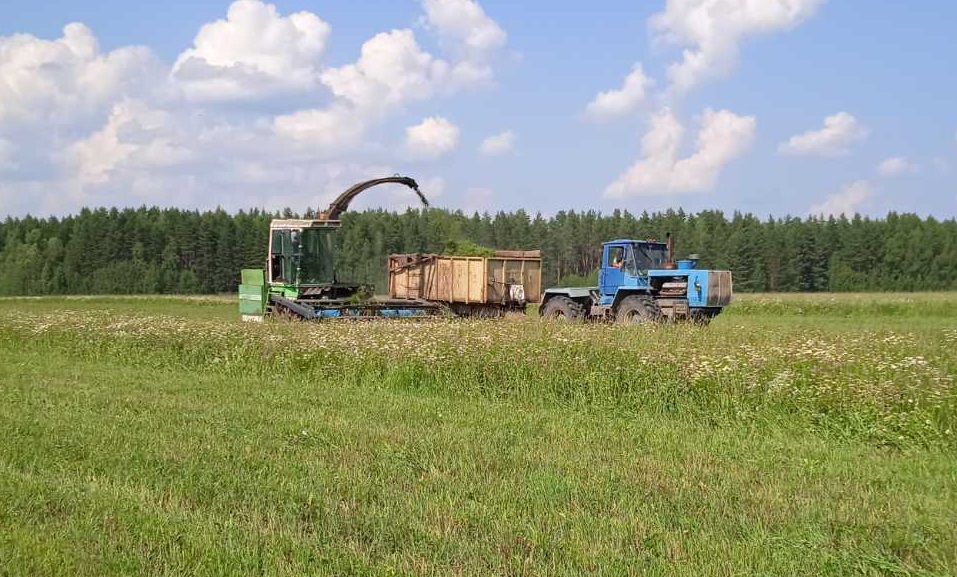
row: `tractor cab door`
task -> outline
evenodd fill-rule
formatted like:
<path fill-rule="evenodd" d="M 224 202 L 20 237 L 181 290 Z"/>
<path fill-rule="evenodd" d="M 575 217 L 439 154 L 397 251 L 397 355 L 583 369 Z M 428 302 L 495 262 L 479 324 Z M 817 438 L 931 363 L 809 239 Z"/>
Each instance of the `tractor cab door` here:
<path fill-rule="evenodd" d="M 298 234 L 292 234 L 296 231 L 284 230 L 272 230 L 271 235 L 270 266 L 270 282 L 279 282 L 290 284 L 296 284 L 296 274 L 295 259 L 298 249 Z"/>
<path fill-rule="evenodd" d="M 628 255 L 626 245 L 605 245 L 603 253 L 602 265 L 599 271 L 599 292 L 603 295 L 613 295 L 617 292 L 618 288 L 624 284 L 625 277 L 624 272 L 625 262 Z"/>

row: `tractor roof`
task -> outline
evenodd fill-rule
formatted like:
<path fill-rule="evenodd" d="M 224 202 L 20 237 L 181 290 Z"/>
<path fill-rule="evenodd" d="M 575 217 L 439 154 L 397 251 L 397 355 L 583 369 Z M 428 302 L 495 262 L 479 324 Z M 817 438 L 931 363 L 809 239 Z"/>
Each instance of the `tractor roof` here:
<path fill-rule="evenodd" d="M 617 239 L 604 242 L 605 245 L 612 244 L 628 244 L 641 243 L 645 244 L 649 243 L 658 244 L 665 244 L 665 241 L 659 241 L 655 239 Z"/>
<path fill-rule="evenodd" d="M 336 228 L 340 226 L 340 220 L 300 219 L 275 219 L 270 222 L 270 229 L 294 229 L 317 228 Z"/>

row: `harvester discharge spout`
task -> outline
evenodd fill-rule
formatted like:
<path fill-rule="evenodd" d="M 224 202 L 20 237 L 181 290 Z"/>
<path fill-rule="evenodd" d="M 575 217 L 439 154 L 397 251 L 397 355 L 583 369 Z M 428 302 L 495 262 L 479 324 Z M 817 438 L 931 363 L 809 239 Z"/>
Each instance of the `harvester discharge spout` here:
<path fill-rule="evenodd" d="M 377 185 L 392 183 L 405 185 L 410 188 L 418 195 L 424 206 L 429 207 L 428 201 L 419 188 L 418 184 L 413 178 L 396 175 L 393 176 L 369 180 L 355 184 L 344 192 L 330 204 L 326 211 L 319 213 L 319 220 L 338 220 L 343 212 L 345 212 L 354 198 L 364 191 Z"/>

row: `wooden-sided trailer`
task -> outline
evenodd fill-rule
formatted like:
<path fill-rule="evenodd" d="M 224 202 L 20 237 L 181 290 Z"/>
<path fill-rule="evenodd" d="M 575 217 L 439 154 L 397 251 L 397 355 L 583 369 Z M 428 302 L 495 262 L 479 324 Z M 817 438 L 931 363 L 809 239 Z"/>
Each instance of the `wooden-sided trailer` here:
<path fill-rule="evenodd" d="M 388 257 L 389 298 L 420 300 L 443 303 L 457 316 L 478 317 L 500 317 L 509 312 L 524 312 L 529 303 L 541 303 L 542 289 L 542 269 L 541 250 L 496 250 L 492 256 L 471 256 L 424 254 L 393 254 Z"/>

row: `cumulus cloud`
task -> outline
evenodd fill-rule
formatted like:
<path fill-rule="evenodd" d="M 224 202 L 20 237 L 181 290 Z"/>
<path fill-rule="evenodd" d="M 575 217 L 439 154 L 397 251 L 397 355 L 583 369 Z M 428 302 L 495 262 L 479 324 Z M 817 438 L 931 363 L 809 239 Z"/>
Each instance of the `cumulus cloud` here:
<path fill-rule="evenodd" d="M 436 87 L 448 73 L 449 64 L 420 49 L 412 31 L 407 29 L 380 33 L 364 43 L 358 60 L 354 63 L 324 71 L 321 76 L 322 82 L 337 96 L 363 111 L 384 111 L 401 106 L 410 101 L 428 99 L 435 93 Z"/>
<path fill-rule="evenodd" d="M 721 172 L 726 165 L 742 155 L 753 143 L 756 131 L 756 119 L 752 116 L 739 116 L 726 110 L 714 111 L 707 108 L 701 117 L 695 152 L 686 158 L 679 158 L 679 150 L 684 134 L 684 128 L 671 111 L 666 109 L 652 119 L 650 128 L 642 140 L 642 157 L 606 189 L 605 198 L 619 198 L 634 196 L 661 195 L 707 192 L 713 188 Z"/>
<path fill-rule="evenodd" d="M 840 192 L 829 197 L 821 203 L 813 205 L 809 211 L 810 215 L 827 217 L 831 216 L 838 217 L 844 215 L 851 217 L 861 209 L 874 195 L 874 189 L 870 182 L 860 180 L 845 186 Z"/>
<path fill-rule="evenodd" d="M 655 84 L 653 80 L 645 75 L 643 68 L 640 64 L 635 64 L 632 70 L 625 78 L 621 88 L 601 92 L 586 106 L 586 115 L 593 120 L 602 121 L 617 119 L 636 111 L 647 99 L 648 92 Z"/>
<path fill-rule="evenodd" d="M 460 135 L 460 128 L 444 117 L 428 117 L 418 124 L 407 128 L 405 138 L 405 151 L 411 158 L 429 160 L 435 159 L 452 151 L 458 146 Z"/>
<path fill-rule="evenodd" d="M 307 90 L 316 87 L 319 62 L 325 48 L 331 27 L 312 12 L 303 11 L 286 16 L 280 15 L 274 5 L 255 0 L 237 0 L 229 6 L 226 18 L 203 25 L 195 38 L 193 47 L 180 54 L 173 67 L 172 77 L 180 82 L 189 97 L 205 100 L 217 100 L 256 97 L 291 89 Z"/>
<path fill-rule="evenodd" d="M 425 11 L 424 21 L 447 42 L 457 47 L 455 60 L 451 61 L 436 57 L 422 49 L 411 29 L 397 29 L 377 34 L 363 44 L 358 61 L 340 67 L 327 69 L 322 72 L 321 79 L 334 95 L 350 103 L 365 114 L 374 111 L 387 112 L 401 107 L 410 102 L 428 99 L 439 92 L 448 93 L 482 84 L 492 74 L 486 60 L 506 42 L 505 33 L 497 23 L 486 15 L 478 3 L 471 0 L 422 0 Z"/>
<path fill-rule="evenodd" d="M 779 151 L 784 154 L 795 155 L 812 155 L 832 157 L 845 155 L 850 153 L 850 145 L 867 138 L 868 132 L 853 115 L 846 112 L 840 112 L 826 118 L 822 129 L 808 131 L 794 136 L 779 146 Z"/>
<path fill-rule="evenodd" d="M 333 153 L 343 153 L 354 149 L 361 143 L 367 126 L 363 118 L 345 105 L 337 104 L 324 109 L 310 109 L 277 116 L 273 122 L 273 132 L 281 138 L 292 142 L 321 156 Z"/>
<path fill-rule="evenodd" d="M 658 43 L 667 43 L 682 48 L 682 59 L 669 67 L 668 74 L 673 90 L 684 94 L 706 80 L 722 76 L 730 72 L 736 64 L 741 46 L 749 38 L 793 29 L 813 16 L 827 0 L 668 0 L 664 11 L 653 15 L 648 22 Z"/>
<path fill-rule="evenodd" d="M 312 13 L 280 14 L 274 6 L 257 0 L 234 0 L 224 18 L 200 27 L 192 45 L 170 65 L 161 64 L 146 48 L 128 47 L 101 53 L 94 34 L 82 24 L 67 25 L 61 39 L 43 40 L 27 35 L 0 36 L 0 171 L 5 172 L 0 194 L 3 211 L 64 213 L 85 206 L 118 206 L 145 203 L 211 208 L 218 204 L 230 209 L 257 207 L 302 209 L 327 201 L 357 181 L 397 172 L 392 164 L 410 158 L 436 158 L 458 147 L 460 129 L 442 117 L 429 117 L 406 133 L 408 148 L 389 148 L 380 143 L 390 137 L 377 131 L 416 104 L 478 86 L 488 79 L 490 62 L 506 40 L 504 31 L 473 1 L 423 3 L 425 17 L 446 53 L 433 55 L 421 47 L 412 29 L 396 29 L 373 35 L 360 47 L 354 62 L 333 68 L 321 63 L 330 32 L 328 24 Z M 285 102 L 290 91 L 304 91 L 328 102 L 315 108 L 265 112 Z M 416 175 L 427 185 L 430 199 L 442 193 L 446 183 L 437 175 Z M 259 99 L 265 108 L 224 106 L 222 100 Z M 385 198 L 390 206 L 416 205 L 414 194 Z"/>
<path fill-rule="evenodd" d="M 507 43 L 507 34 L 501 26 L 487 15 L 479 3 L 472 0 L 421 0 L 425 12 L 422 21 L 428 29 L 436 31 L 444 44 L 453 54 L 453 61 L 450 72 L 450 82 L 467 86 L 484 83 L 494 76 L 488 61 Z"/>
<path fill-rule="evenodd" d="M 106 53 L 101 53 L 96 39 L 91 30 L 81 23 L 71 23 L 64 27 L 62 37 L 51 41 L 24 34 L 0 37 L 0 125 L 42 123 L 60 128 L 88 121 L 107 108 L 121 95 L 151 92 L 159 73 L 158 62 L 147 48 L 135 46 L 125 47 Z"/>
<path fill-rule="evenodd" d="M 489 136 L 483 140 L 479 147 L 480 154 L 487 156 L 499 156 L 507 154 L 513 151 L 515 144 L 515 133 L 511 130 L 507 130 L 498 134 Z"/>
<path fill-rule="evenodd" d="M 886 159 L 879 164 L 877 170 L 879 175 L 885 177 L 892 177 L 901 175 L 910 172 L 917 172 L 918 166 L 912 163 L 903 157 L 892 157 Z"/>
<path fill-rule="evenodd" d="M 508 37 L 499 24 L 487 16 L 482 7 L 474 0 L 422 0 L 425 13 L 425 21 L 444 37 L 459 43 L 468 50 L 482 54 L 503 47 Z"/>
<path fill-rule="evenodd" d="M 192 152 L 176 140 L 174 135 L 178 128 L 175 121 L 168 112 L 152 109 L 142 101 L 128 100 L 115 105 L 105 126 L 87 138 L 73 143 L 67 150 L 67 158 L 76 171 L 76 177 L 81 184 L 94 184 L 109 181 L 111 172 L 123 166 L 140 169 L 171 166 L 184 162 L 192 156 Z"/>
<path fill-rule="evenodd" d="M 655 46 L 673 46 L 681 50 L 681 57 L 667 68 L 668 84 L 654 99 L 657 105 L 674 105 L 705 81 L 728 75 L 736 66 L 742 46 L 751 38 L 790 30 L 809 20 L 827 0 L 666 0 L 665 9 L 649 17 L 648 24 Z M 687 158 L 678 159 L 678 149 L 683 133 L 682 125 L 668 108 L 660 108 L 652 116 L 651 129 L 642 142 L 643 155 L 634 165 L 607 188 L 605 196 L 615 198 L 635 195 L 709 191 L 714 187 L 724 165 L 741 156 L 754 140 L 756 121 L 754 117 L 741 117 L 727 111 L 705 111 L 697 151 Z M 598 93 L 586 107 L 586 117 L 596 121 L 607 121 L 622 118 L 640 109 L 648 102 L 657 83 L 647 76 L 640 62 L 634 66 L 619 88 Z"/>
<path fill-rule="evenodd" d="M 505 43 L 505 33 L 498 24 L 487 16 L 479 5 L 471 0 L 424 0 L 425 15 L 423 19 L 430 29 L 436 30 L 445 41 L 458 47 L 456 59 L 452 61 L 437 57 L 422 49 L 411 29 L 397 29 L 377 34 L 365 42 L 356 61 L 339 67 L 325 69 L 320 75 L 321 81 L 337 99 L 337 118 L 342 111 L 351 117 L 356 129 L 365 130 L 380 123 L 390 115 L 403 110 L 411 103 L 428 100 L 437 95 L 449 95 L 461 90 L 483 85 L 492 72 L 486 60 Z"/>

